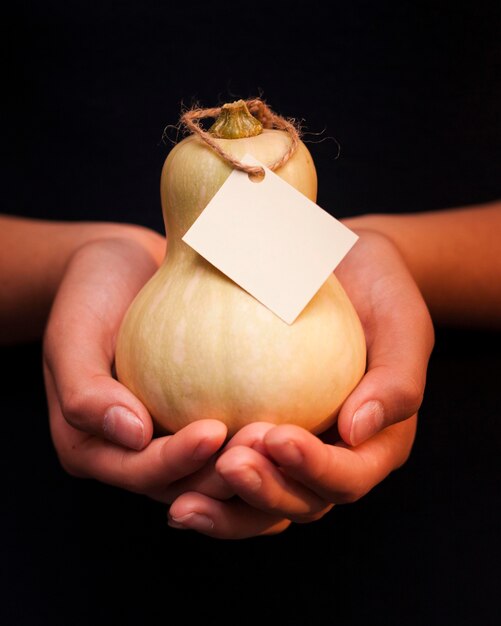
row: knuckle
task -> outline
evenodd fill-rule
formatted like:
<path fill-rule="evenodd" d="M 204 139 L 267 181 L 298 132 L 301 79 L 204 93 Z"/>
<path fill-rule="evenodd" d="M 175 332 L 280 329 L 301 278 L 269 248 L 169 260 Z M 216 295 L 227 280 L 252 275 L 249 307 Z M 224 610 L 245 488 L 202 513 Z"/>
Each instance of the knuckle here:
<path fill-rule="evenodd" d="M 67 422 L 73 426 L 80 429 L 86 424 L 86 413 L 88 413 L 88 394 L 79 390 L 73 390 L 65 394 L 61 401 L 62 412 Z"/>
<path fill-rule="evenodd" d="M 408 460 L 411 454 L 412 446 L 411 444 L 406 447 L 401 449 L 400 454 L 396 459 L 394 469 L 398 469 L 404 465 Z"/>
<path fill-rule="evenodd" d="M 355 486 L 352 488 L 344 491 L 338 494 L 336 501 L 340 504 L 352 504 L 356 502 L 362 498 L 365 494 L 366 490 L 359 486 Z"/>
<path fill-rule="evenodd" d="M 145 475 L 140 472 L 132 472 L 128 460 L 128 456 L 126 451 L 124 451 L 120 459 L 120 470 L 119 474 L 120 478 L 120 484 L 121 488 L 134 493 L 145 494 L 150 490 L 151 486 Z"/>
<path fill-rule="evenodd" d="M 277 513 L 282 510 L 281 499 L 278 494 L 274 494 L 270 492 L 266 492 L 262 491 L 259 498 L 260 502 L 259 505 L 273 513 Z"/>
<path fill-rule="evenodd" d="M 87 474 L 78 467 L 78 465 L 72 457 L 67 457 L 61 454 L 58 454 L 58 459 L 61 466 L 64 471 L 73 478 L 77 478 L 82 479 L 87 478 Z"/>
<path fill-rule="evenodd" d="M 409 414 L 409 416 L 417 412 L 423 402 L 424 392 L 424 387 L 413 378 L 409 377 L 401 380 L 399 385 L 402 407 L 405 407 L 405 412 Z"/>
<path fill-rule="evenodd" d="M 356 502 L 360 499 L 361 496 L 357 493 L 353 491 L 347 491 L 349 492 L 344 492 L 339 495 L 337 499 L 338 503 L 341 504 L 352 504 Z"/>

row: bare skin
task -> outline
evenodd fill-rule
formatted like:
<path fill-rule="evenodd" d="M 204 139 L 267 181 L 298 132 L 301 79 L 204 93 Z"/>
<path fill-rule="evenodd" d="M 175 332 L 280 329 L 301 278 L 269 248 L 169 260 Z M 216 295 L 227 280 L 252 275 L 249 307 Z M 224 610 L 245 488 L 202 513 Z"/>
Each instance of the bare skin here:
<path fill-rule="evenodd" d="M 372 214 L 344 221 L 351 228 L 369 229 L 387 236 L 398 248 L 418 285 L 436 323 L 501 328 L 501 289 L 500 285 L 501 271 L 501 200 L 484 205 L 415 214 L 389 215 Z"/>
<path fill-rule="evenodd" d="M 357 292 L 370 265 L 359 265 L 354 255 L 348 255 L 337 272 L 361 316 L 368 341 L 369 365 L 366 376 L 344 405 L 339 418 L 339 430 L 345 442 L 323 441 L 293 426 L 251 425 L 237 434 L 245 441 L 246 449 L 240 447 L 225 450 L 216 463 L 216 471 L 241 499 L 235 502 L 225 503 L 193 491 L 180 494 L 170 508 L 170 524 L 176 527 L 191 528 L 215 537 L 250 536 L 253 528 L 252 516 L 255 510 L 275 516 L 275 525 L 269 527 L 274 533 L 283 530 L 291 521 L 302 522 L 318 519 L 337 503 L 352 502 L 363 495 L 386 475 L 405 461 L 411 449 L 417 415 L 404 419 L 416 395 L 411 392 L 397 411 L 385 411 L 383 421 L 378 424 L 368 413 L 357 447 L 353 447 L 353 413 L 350 408 L 356 397 L 370 391 L 369 376 L 380 375 L 382 386 L 372 388 L 373 396 L 385 406 L 403 396 L 398 381 L 399 393 L 389 393 L 391 362 L 384 359 L 392 353 L 391 342 L 383 340 L 375 360 L 371 332 L 378 336 L 378 328 L 394 331 L 393 356 L 404 353 L 406 339 L 398 334 L 398 318 L 404 324 L 409 311 L 400 286 L 394 296 L 396 324 L 389 326 L 376 316 L 364 316 L 364 307 L 357 298 Z M 501 328 L 501 261 L 499 253 L 501 234 L 501 202 L 483 206 L 415 215 L 371 215 L 344 221 L 348 226 L 358 231 L 362 240 L 370 241 L 372 234 L 387 239 L 401 256 L 424 297 L 435 320 L 443 324 Z M 415 354 L 417 361 L 408 371 L 419 372 L 419 356 L 426 357 L 430 339 L 424 325 L 408 325 L 420 346 Z M 381 292 L 383 299 L 375 298 L 378 309 L 387 300 L 390 322 L 392 279 Z M 387 252 L 380 248 L 381 255 L 387 258 Z M 373 286 L 385 278 L 374 281 Z"/>
<path fill-rule="evenodd" d="M 158 266 L 165 248 L 165 241 L 154 233 L 138 227 L 109 224 L 68 224 L 0 217 L 1 342 L 10 343 L 40 336 L 52 304 L 52 310 L 45 334 L 45 370 L 52 436 L 62 465 L 74 475 L 99 479 L 171 504 L 169 521 L 174 527 L 194 529 L 219 538 L 238 538 L 283 531 L 291 522 L 315 521 L 336 504 L 358 499 L 405 461 L 411 450 L 434 334 L 428 311 L 440 322 L 501 326 L 500 261 L 495 250 L 501 234 L 501 203 L 481 207 L 409 216 L 365 216 L 344 222 L 359 233 L 361 239 L 336 271 L 362 319 L 368 346 L 368 372 L 343 406 L 336 431 L 316 437 L 297 427 L 253 424 L 241 430 L 223 449 L 227 429 L 219 422 L 202 419 L 172 436 L 152 439 L 153 425 L 145 407 L 112 376 L 114 341 L 122 317 L 135 294 Z"/>
<path fill-rule="evenodd" d="M 38 220 L 0 215 L 0 345 L 36 339 L 42 336 L 49 311 L 68 262 L 71 257 L 78 248 L 91 241 L 116 237 L 126 237 L 143 242 L 159 262 L 162 257 L 166 242 L 160 236 L 147 229 L 135 226 L 106 223 L 79 222 L 75 223 Z"/>

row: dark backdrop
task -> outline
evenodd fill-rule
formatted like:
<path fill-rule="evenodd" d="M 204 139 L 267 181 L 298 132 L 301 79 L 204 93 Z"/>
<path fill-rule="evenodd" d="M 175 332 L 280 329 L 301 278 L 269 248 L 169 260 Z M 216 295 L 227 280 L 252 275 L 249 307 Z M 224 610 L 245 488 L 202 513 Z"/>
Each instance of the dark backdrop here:
<path fill-rule="evenodd" d="M 158 192 L 159 172 L 170 145 L 162 140 L 163 128 L 177 122 L 182 104 L 210 106 L 239 97 L 262 95 L 280 114 L 301 119 L 319 174 L 319 204 L 338 217 L 371 211 L 419 211 L 488 201 L 501 196 L 501 11 L 497 2 L 333 2 L 320 8 L 314 1 L 299 5 L 224 3 L 196 5 L 106 0 L 102 2 L 19 2 L 4 12 L 3 141 L 6 162 L 2 186 L 5 212 L 46 218 L 133 221 L 162 230 Z M 38 344 L 2 349 L 1 407 L 3 415 L 0 622 L 4 624 L 150 624 L 174 622 L 173 607 L 182 610 L 183 622 L 209 624 L 253 624 L 271 620 L 283 625 L 352 624 L 496 624 L 499 584 L 499 378 L 501 370 L 499 334 L 468 329 L 439 329 L 415 448 L 409 462 L 357 504 L 336 508 L 320 522 L 291 528 L 282 536 L 227 543 L 169 529 L 163 506 L 101 484 L 69 478 L 58 465 L 48 432 Z M 338 160 L 334 136 L 342 146 Z"/>

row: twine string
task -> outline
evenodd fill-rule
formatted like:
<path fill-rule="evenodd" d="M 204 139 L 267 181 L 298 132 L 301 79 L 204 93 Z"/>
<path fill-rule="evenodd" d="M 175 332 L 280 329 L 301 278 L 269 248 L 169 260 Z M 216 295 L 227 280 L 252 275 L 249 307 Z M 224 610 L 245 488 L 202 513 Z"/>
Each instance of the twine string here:
<path fill-rule="evenodd" d="M 232 155 L 226 152 L 212 136 L 201 128 L 199 120 L 209 117 L 215 118 L 220 114 L 222 107 L 204 109 L 196 108 L 185 112 L 181 117 L 180 122 L 191 132 L 197 135 L 221 157 L 234 168 L 245 172 L 250 175 L 264 175 L 263 167 L 249 165 L 240 161 Z M 290 138 L 290 145 L 281 157 L 267 167 L 273 171 L 285 165 L 297 149 L 300 140 L 298 130 L 292 122 L 275 113 L 260 99 L 251 99 L 245 101 L 250 113 L 260 121 L 264 128 L 275 128 L 287 132 Z"/>

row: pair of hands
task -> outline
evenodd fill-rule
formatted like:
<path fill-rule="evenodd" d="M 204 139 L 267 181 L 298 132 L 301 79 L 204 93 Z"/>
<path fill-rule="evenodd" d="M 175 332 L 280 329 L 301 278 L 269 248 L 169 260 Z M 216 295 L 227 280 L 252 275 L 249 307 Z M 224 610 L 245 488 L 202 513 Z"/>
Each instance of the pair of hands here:
<path fill-rule="evenodd" d="M 233 539 L 280 532 L 292 522 L 310 522 L 322 516 L 336 504 L 356 501 L 408 458 L 414 438 L 418 409 L 422 400 L 427 364 L 433 344 L 433 330 L 429 315 L 418 289 L 392 242 L 375 232 L 359 230 L 360 239 L 335 272 L 357 310 L 365 332 L 368 351 L 367 373 L 342 407 L 336 427 L 318 437 L 296 426 L 255 423 L 244 427 L 226 444 L 226 427 L 219 421 L 201 419 L 171 436 L 154 438 L 152 421 L 144 405 L 112 376 L 115 342 L 120 323 L 132 299 L 157 268 L 164 251 L 165 240 L 158 236 L 134 238 L 129 230 L 126 236 L 87 243 L 73 255 L 56 296 L 45 334 L 44 367 L 52 436 L 61 464 L 71 475 L 95 479 L 148 496 L 169 505 L 169 525 L 179 528 L 190 528 L 214 537 Z"/>

